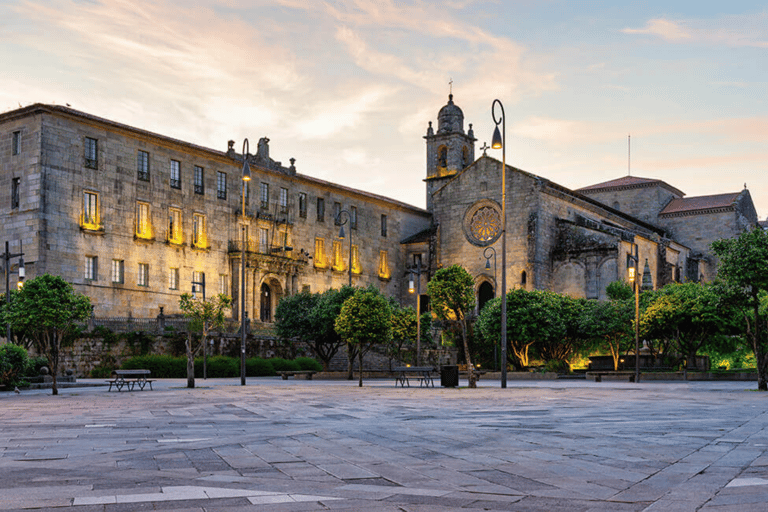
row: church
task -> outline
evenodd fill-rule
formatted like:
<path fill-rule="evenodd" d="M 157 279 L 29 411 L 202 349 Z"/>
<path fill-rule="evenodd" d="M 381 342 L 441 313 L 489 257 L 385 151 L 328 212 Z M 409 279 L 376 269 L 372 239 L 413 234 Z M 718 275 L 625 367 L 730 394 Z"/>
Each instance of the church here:
<path fill-rule="evenodd" d="M 718 263 L 708 246 L 714 240 L 733 236 L 759 222 L 748 190 L 692 198 L 661 180 L 629 176 L 572 190 L 483 154 L 475 158 L 476 137 L 452 95 L 438 113 L 436 129 L 430 121 L 426 130 L 425 209 L 313 177 L 290 158 L 288 166 L 270 156 L 268 137 L 255 141 L 255 154 L 246 141 L 238 154 L 236 141 L 229 141 L 225 151 L 207 148 L 58 105 L 36 104 L 0 114 L 0 202 L 2 239 L 9 242 L 9 259 L 22 252 L 27 279 L 46 273 L 60 275 L 93 300 L 95 317 L 150 317 L 179 314 L 178 301 L 181 293 L 228 294 L 234 298 L 233 319 L 240 319 L 240 294 L 245 293 L 245 314 L 260 323 L 271 324 L 279 298 L 302 291 L 319 292 L 344 285 L 373 286 L 404 304 L 416 306 L 416 297 L 409 292 L 409 281 L 416 277 L 423 307 L 428 306 L 427 283 L 438 268 L 460 263 L 474 276 L 478 308 L 497 294 L 501 283 L 502 171 L 506 182 L 506 279 L 508 288 L 545 289 L 578 297 L 605 299 L 609 282 L 626 279 L 631 255 L 638 256 L 644 286 L 658 288 L 670 282 L 712 280 Z M 250 181 L 243 180 L 243 161 L 247 159 L 252 173 Z M 9 284 L 19 278 L 12 261 Z"/>

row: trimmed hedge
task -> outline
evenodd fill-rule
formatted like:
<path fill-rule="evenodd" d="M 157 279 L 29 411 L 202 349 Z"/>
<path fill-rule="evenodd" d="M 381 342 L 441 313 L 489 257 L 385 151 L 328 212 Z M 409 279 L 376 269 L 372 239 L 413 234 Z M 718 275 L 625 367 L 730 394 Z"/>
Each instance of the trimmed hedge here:
<path fill-rule="evenodd" d="M 27 352 L 24 348 L 10 343 L 0 344 L 0 386 L 15 386 L 21 383 L 21 378 L 25 373 L 29 364 Z"/>
<path fill-rule="evenodd" d="M 186 356 L 176 357 L 164 355 L 147 355 L 131 357 L 122 364 L 122 369 L 149 369 L 153 378 L 186 378 Z M 304 357 L 291 361 L 279 358 L 266 359 L 260 358 L 251 358 L 246 360 L 246 376 L 250 377 L 269 376 L 276 376 L 278 371 L 286 371 L 309 370 L 322 371 L 322 364 L 311 358 Z M 226 356 L 210 356 L 207 362 L 207 376 L 211 378 L 232 378 L 240 376 L 240 359 Z M 203 368 L 203 358 L 195 358 L 195 378 L 202 378 Z"/>

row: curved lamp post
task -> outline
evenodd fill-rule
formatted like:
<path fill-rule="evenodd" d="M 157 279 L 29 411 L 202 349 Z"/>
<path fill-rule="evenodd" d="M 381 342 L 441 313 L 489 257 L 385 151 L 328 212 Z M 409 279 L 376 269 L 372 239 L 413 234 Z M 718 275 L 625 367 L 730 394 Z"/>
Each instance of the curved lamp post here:
<path fill-rule="evenodd" d="M 494 149 L 502 149 L 502 174 L 501 237 L 501 295 L 502 299 L 501 308 L 501 388 L 507 388 L 507 319 L 506 290 L 506 172 L 505 151 L 506 147 L 505 128 L 505 115 L 503 106 L 499 99 L 495 99 L 492 104 L 492 117 L 495 124 L 495 128 L 493 134 L 491 147 Z M 498 119 L 495 111 L 497 104 L 500 109 L 501 113 Z M 501 125 L 501 133 L 499 130 L 499 125 Z"/>
<path fill-rule="evenodd" d="M 633 285 L 633 289 L 635 298 L 635 383 L 639 383 L 640 378 L 639 363 L 639 291 L 640 287 L 639 274 L 639 265 L 638 246 L 635 242 L 633 245 L 633 253 L 628 253 L 627 258 L 628 276 L 630 281 Z"/>
<path fill-rule="evenodd" d="M 351 215 L 349 211 L 345 209 L 339 210 L 339 212 L 335 220 L 340 226 L 340 229 L 338 237 L 342 240 L 345 238 L 344 225 L 348 222 L 350 223 L 349 246 L 349 254 L 348 277 L 348 283 L 351 288 L 352 284 L 352 234 Z M 342 221 L 341 218 L 342 214 L 346 214 L 347 218 Z"/>
<path fill-rule="evenodd" d="M 246 386 L 246 367 L 245 363 L 246 345 L 246 328 L 245 295 L 246 291 L 245 282 L 245 262 L 247 247 L 246 224 L 245 197 L 247 182 L 251 180 L 251 171 L 248 163 L 249 141 L 245 138 L 243 144 L 243 148 L 242 152 L 243 156 L 242 178 L 242 225 L 241 227 L 242 239 L 240 285 L 240 305 L 241 327 L 241 366 L 240 370 L 241 378 L 241 386 Z"/>

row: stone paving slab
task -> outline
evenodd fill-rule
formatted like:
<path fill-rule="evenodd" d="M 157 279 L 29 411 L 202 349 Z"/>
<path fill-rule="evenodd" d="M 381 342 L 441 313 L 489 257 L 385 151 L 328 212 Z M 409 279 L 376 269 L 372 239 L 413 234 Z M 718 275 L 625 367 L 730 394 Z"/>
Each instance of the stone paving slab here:
<path fill-rule="evenodd" d="M 117 512 L 125 510 L 212 511 L 311 511 L 419 512 L 489 510 L 595 512 L 743 512 L 768 510 L 768 395 L 754 392 L 750 383 L 666 382 L 645 383 L 557 381 L 513 381 L 503 390 L 497 382 L 483 381 L 478 389 L 396 389 L 391 380 L 366 382 L 363 388 L 347 381 L 283 381 L 279 379 L 249 379 L 248 386 L 239 386 L 239 380 L 209 379 L 194 389 L 184 388 L 184 381 L 157 381 L 154 391 L 117 394 L 98 387 L 62 389 L 54 398 L 48 390 L 0 393 L 0 510 L 59 510 Z"/>

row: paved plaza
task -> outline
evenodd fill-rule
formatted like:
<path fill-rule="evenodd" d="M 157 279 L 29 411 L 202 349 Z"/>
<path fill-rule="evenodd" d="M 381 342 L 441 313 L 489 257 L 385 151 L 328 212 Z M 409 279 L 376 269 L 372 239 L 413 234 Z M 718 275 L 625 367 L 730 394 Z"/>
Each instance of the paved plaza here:
<path fill-rule="evenodd" d="M 348 381 L 299 381 L 266 378 L 249 380 L 246 387 L 239 386 L 239 379 L 197 381 L 198 389 L 185 389 L 185 380 L 156 381 L 154 391 L 108 392 L 106 387 L 69 388 L 52 397 L 47 389 L 0 394 L 0 510 L 132 511 L 137 510 L 196 511 L 439 511 L 454 510 L 569 511 L 762 512 L 768 510 L 768 395 L 755 392 L 755 382 L 661 382 L 510 381 L 508 389 L 500 389 L 498 382 L 484 381 L 479 389 L 395 388 L 393 379 L 366 381 L 363 389 Z"/>

